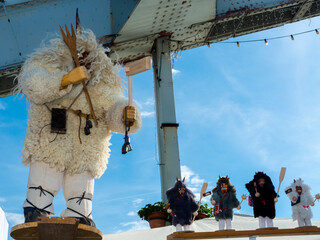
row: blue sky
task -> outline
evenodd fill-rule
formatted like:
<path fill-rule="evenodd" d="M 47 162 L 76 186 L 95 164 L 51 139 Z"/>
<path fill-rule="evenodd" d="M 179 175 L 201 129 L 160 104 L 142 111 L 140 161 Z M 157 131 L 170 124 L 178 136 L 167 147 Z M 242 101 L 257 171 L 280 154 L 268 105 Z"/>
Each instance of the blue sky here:
<path fill-rule="evenodd" d="M 300 177 L 311 186 L 313 195 L 320 192 L 320 99 L 320 35 L 313 33 L 297 36 L 293 42 L 290 38 L 270 41 L 267 47 L 263 42 L 253 43 L 242 43 L 240 49 L 234 44 L 225 44 L 219 43 L 182 52 L 175 61 L 173 73 L 177 121 L 180 125 L 178 131 L 182 176 L 186 176 L 188 185 L 198 194 L 204 181 L 210 182 L 208 189 L 213 189 L 218 176 L 229 175 L 237 190 L 238 198 L 245 192 L 244 184 L 251 180 L 255 171 L 263 171 L 270 175 L 277 189 L 280 169 L 283 166 L 287 167 L 287 173 L 281 188 L 279 202 L 277 206 L 277 217 L 291 217 L 290 203 L 283 191 L 294 179 Z M 152 70 L 133 77 L 133 95 L 141 110 L 143 118 L 143 129 L 131 139 L 134 150 L 126 155 L 121 154 L 123 135 L 114 134 L 112 138 L 111 155 L 106 173 L 95 184 L 95 190 L 93 216 L 98 228 L 105 234 L 148 228 L 147 222 L 140 221 L 136 212 L 147 203 L 153 203 L 160 200 L 160 178 L 157 152 L 153 78 Z M 0 170 L 0 205 L 6 213 L 10 226 L 23 222 L 22 207 L 25 195 L 29 169 L 21 164 L 21 152 L 25 136 L 28 105 L 24 98 L 7 97 L 0 99 Z M 241 37 L 237 40 L 268 38 L 297 33 L 320 27 L 320 17 Z M 56 216 L 65 208 L 65 202 L 61 190 L 54 201 Z M 313 208 L 314 220 L 320 220 L 320 203 Z M 252 214 L 252 210 L 245 201 L 240 213 Z"/>

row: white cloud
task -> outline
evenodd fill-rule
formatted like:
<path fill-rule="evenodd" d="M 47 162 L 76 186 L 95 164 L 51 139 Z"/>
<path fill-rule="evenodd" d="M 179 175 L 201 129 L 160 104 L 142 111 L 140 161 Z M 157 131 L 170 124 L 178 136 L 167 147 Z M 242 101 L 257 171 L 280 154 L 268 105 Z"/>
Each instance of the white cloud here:
<path fill-rule="evenodd" d="M 143 202 L 144 200 L 145 199 L 138 198 L 134 200 L 133 199 L 133 204 L 137 205 Z"/>
<path fill-rule="evenodd" d="M 138 213 L 134 211 L 130 211 L 130 212 L 126 214 L 129 216 L 136 216 L 137 214 Z"/>
<path fill-rule="evenodd" d="M 148 99 L 141 101 L 137 101 L 137 100 L 135 101 L 139 108 L 143 108 L 147 106 L 152 106 L 154 105 L 154 101 L 155 101 L 153 97 L 152 98 L 148 98 Z"/>
<path fill-rule="evenodd" d="M 15 225 L 19 224 L 24 223 L 24 216 L 23 214 L 11 213 L 6 212 L 5 214 L 8 221 L 11 225 Z"/>
<path fill-rule="evenodd" d="M 142 110 L 141 115 L 142 118 L 149 117 L 153 116 L 155 113 L 154 111 L 149 112 L 147 111 L 143 111 Z"/>
<path fill-rule="evenodd" d="M 2 197 L 0 197 L 0 202 L 6 202 L 6 199 Z"/>
<path fill-rule="evenodd" d="M 187 185 L 188 189 L 190 189 L 195 195 L 197 200 L 200 196 L 200 191 L 202 186 L 205 181 L 205 180 L 200 178 L 199 175 L 194 173 L 190 168 L 185 165 L 182 165 L 181 168 L 181 172 L 182 180 L 185 176 L 185 181 Z"/>
<path fill-rule="evenodd" d="M 201 179 L 198 174 L 195 174 L 190 168 L 185 165 L 182 165 L 181 168 L 181 174 L 182 178 L 186 177 L 185 178 L 186 183 L 189 183 L 190 187 L 195 187 L 202 186 L 203 182 L 204 184 L 204 179 Z"/>
<path fill-rule="evenodd" d="M 0 110 L 6 110 L 6 108 L 4 104 L 0 102 Z"/>
<path fill-rule="evenodd" d="M 154 98 L 148 98 L 144 103 L 143 101 L 143 105 L 151 106 L 154 105 Z"/>
<path fill-rule="evenodd" d="M 181 71 L 180 70 L 172 69 L 172 75 L 174 76 L 180 73 Z"/>
<path fill-rule="evenodd" d="M 148 222 L 144 221 L 131 221 L 133 222 L 120 223 L 121 226 L 126 227 L 130 226 L 130 228 L 125 230 L 126 231 L 135 231 L 140 230 L 149 229 L 149 225 Z"/>

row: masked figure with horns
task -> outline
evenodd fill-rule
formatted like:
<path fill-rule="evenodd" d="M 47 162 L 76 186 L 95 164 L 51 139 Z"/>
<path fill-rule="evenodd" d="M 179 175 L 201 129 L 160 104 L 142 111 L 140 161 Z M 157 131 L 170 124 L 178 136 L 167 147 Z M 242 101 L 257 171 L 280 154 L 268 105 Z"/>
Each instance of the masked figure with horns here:
<path fill-rule="evenodd" d="M 312 211 L 311 210 L 310 206 L 314 206 L 313 197 L 312 197 L 310 192 L 310 188 L 308 185 L 304 184 L 301 178 L 297 179 L 299 180 L 294 180 L 294 181 L 290 186 L 285 189 L 285 192 L 289 198 L 291 202 L 292 210 L 292 217 L 293 221 L 297 220 L 298 222 L 298 226 L 301 227 L 307 226 L 311 226 Z M 318 197 L 318 195 L 315 196 Z"/>
<path fill-rule="evenodd" d="M 190 231 L 190 225 L 192 224 L 193 216 L 198 214 L 197 211 L 199 207 L 195 200 L 195 195 L 189 190 L 184 182 L 185 178 L 182 181 L 177 178 L 174 187 L 167 190 L 166 195 L 170 206 L 167 212 L 172 214 L 173 221 L 173 225 L 176 226 L 176 231 L 182 231 L 183 229 L 186 231 Z"/>
<path fill-rule="evenodd" d="M 254 176 L 253 180 L 246 184 L 245 186 L 249 192 L 251 196 L 253 203 L 254 217 L 259 219 L 259 227 L 262 228 L 269 227 L 273 227 L 273 220 L 275 217 L 275 202 L 277 202 L 277 194 L 274 189 L 274 186 L 269 176 L 262 172 L 257 172 Z"/>
<path fill-rule="evenodd" d="M 212 190 L 212 194 L 211 201 L 212 205 L 215 205 L 214 210 L 215 219 L 220 222 L 219 223 L 219 230 L 229 229 L 233 228 L 231 226 L 231 221 L 233 217 L 233 208 L 237 208 L 239 210 L 241 207 L 237 198 L 236 197 L 236 190 L 232 184 L 231 185 L 230 179 L 228 176 L 224 177 L 219 177 L 216 187 Z"/>
<path fill-rule="evenodd" d="M 30 103 L 28 126 L 23 149 L 23 163 L 30 167 L 28 183 L 27 198 L 23 205 L 25 218 L 25 222 L 37 221 L 38 216 L 47 216 L 54 213 L 53 198 L 63 186 L 63 193 L 66 200 L 66 209 L 61 213 L 61 217 L 74 217 L 80 219 L 80 223 L 95 226 L 91 213 L 95 178 L 100 178 L 106 169 L 109 157 L 111 132 L 125 133 L 126 128 L 124 123 L 126 119 L 125 115 L 136 119 L 129 133 L 136 133 L 141 128 L 141 118 L 139 112 L 134 108 L 131 112 L 123 113 L 127 103 L 127 99 L 123 97 L 122 83 L 119 74 L 120 67 L 116 65 L 107 57 L 106 52 L 110 51 L 98 43 L 94 33 L 90 30 L 82 29 L 77 17 L 76 49 L 81 67 L 76 67 L 71 52 L 62 39 L 58 38 L 51 40 L 49 45 L 37 50 L 25 62 L 17 78 L 18 82 L 16 93 L 23 93 Z M 85 84 L 90 96 L 98 125 L 90 123 L 93 118 L 81 79 L 83 75 L 88 76 Z"/>

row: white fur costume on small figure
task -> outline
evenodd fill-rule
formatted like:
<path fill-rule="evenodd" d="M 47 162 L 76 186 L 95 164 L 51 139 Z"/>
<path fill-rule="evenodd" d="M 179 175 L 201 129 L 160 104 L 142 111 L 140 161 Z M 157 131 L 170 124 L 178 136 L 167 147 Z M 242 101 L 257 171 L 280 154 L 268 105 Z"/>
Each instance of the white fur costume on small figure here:
<path fill-rule="evenodd" d="M 50 45 L 39 49 L 26 60 L 17 78 L 18 82 L 15 93 L 22 92 L 30 102 L 28 125 L 23 151 L 23 163 L 30 166 L 30 171 L 28 184 L 27 199 L 23 205 L 24 209 L 31 208 L 50 214 L 54 213 L 52 202 L 62 185 L 67 206 L 60 216 L 67 217 L 71 216 L 92 220 L 91 212 L 94 183 L 94 178 L 100 178 L 106 169 L 109 157 L 111 132 L 115 132 L 124 134 L 126 129 L 123 120 L 123 110 L 127 104 L 127 99 L 123 97 L 123 92 L 119 69 L 104 53 L 109 50 L 98 44 L 95 36 L 91 30 L 82 30 L 77 33 L 77 49 L 79 58 L 83 57 L 83 63 L 86 67 L 89 77 L 87 86 L 99 125 L 92 127 L 90 135 L 85 135 L 83 130 L 86 123 L 86 119 L 72 112 L 67 112 L 66 129 L 65 135 L 50 132 L 51 112 L 53 108 L 67 109 L 80 92 L 79 98 L 72 105 L 72 110 L 80 111 L 84 114 L 90 114 L 90 109 L 81 84 L 70 84 L 64 89 L 60 88 L 63 77 L 75 68 L 70 51 L 64 42 L 59 38 L 51 40 Z M 136 120 L 129 133 L 136 133 L 141 127 L 142 122 L 139 112 L 136 111 Z"/>
<path fill-rule="evenodd" d="M 292 215 L 293 221 L 297 220 L 298 222 L 298 226 L 300 227 L 307 226 L 311 226 L 312 211 L 311 210 L 310 205 L 312 206 L 314 205 L 313 198 L 311 195 L 309 186 L 303 183 L 303 182 L 300 177 L 298 180 L 294 180 L 294 181 L 290 186 L 285 189 L 285 192 L 289 198 L 291 202 L 292 210 Z"/>

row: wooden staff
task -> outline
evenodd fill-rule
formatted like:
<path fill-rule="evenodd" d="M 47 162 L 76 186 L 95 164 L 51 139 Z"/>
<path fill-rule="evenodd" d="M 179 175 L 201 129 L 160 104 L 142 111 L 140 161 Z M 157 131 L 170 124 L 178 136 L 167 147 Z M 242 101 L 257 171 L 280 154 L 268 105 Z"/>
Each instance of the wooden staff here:
<path fill-rule="evenodd" d="M 203 195 L 206 191 L 208 184 L 207 182 L 204 182 L 201 190 L 200 195 L 199 204 L 198 202 L 200 208 L 200 204 L 203 197 Z M 194 222 L 196 216 L 194 216 L 193 219 Z M 198 213 L 199 208 L 197 211 Z"/>
<path fill-rule="evenodd" d="M 239 205 L 240 207 L 241 205 L 244 199 L 245 201 L 247 197 L 246 193 L 245 195 L 244 193 L 241 197 L 242 199 Z"/>
<path fill-rule="evenodd" d="M 256 182 L 254 182 L 255 194 L 259 193 L 257 191 L 257 186 Z"/>
<path fill-rule="evenodd" d="M 282 167 L 280 172 L 279 179 L 279 184 L 277 193 L 276 197 L 277 199 L 279 194 L 280 188 L 280 186 L 284 178 L 286 172 L 286 168 L 284 167 Z"/>
<path fill-rule="evenodd" d="M 60 27 L 59 25 L 63 40 L 68 47 L 70 51 L 74 61 L 77 67 L 81 67 L 80 66 L 76 45 L 76 35 L 72 24 L 71 23 L 72 36 L 70 33 L 67 27 L 68 26 L 65 26 L 66 30 L 66 35 L 64 32 L 61 26 Z M 83 89 L 85 93 L 86 98 L 89 105 L 91 115 L 92 115 L 94 122 L 95 125 L 98 126 L 98 124 L 93 107 L 89 93 L 84 79 L 82 81 Z"/>
<path fill-rule="evenodd" d="M 316 194 L 315 196 L 315 200 L 312 202 L 315 203 L 317 199 L 318 201 L 320 198 L 320 194 Z"/>

